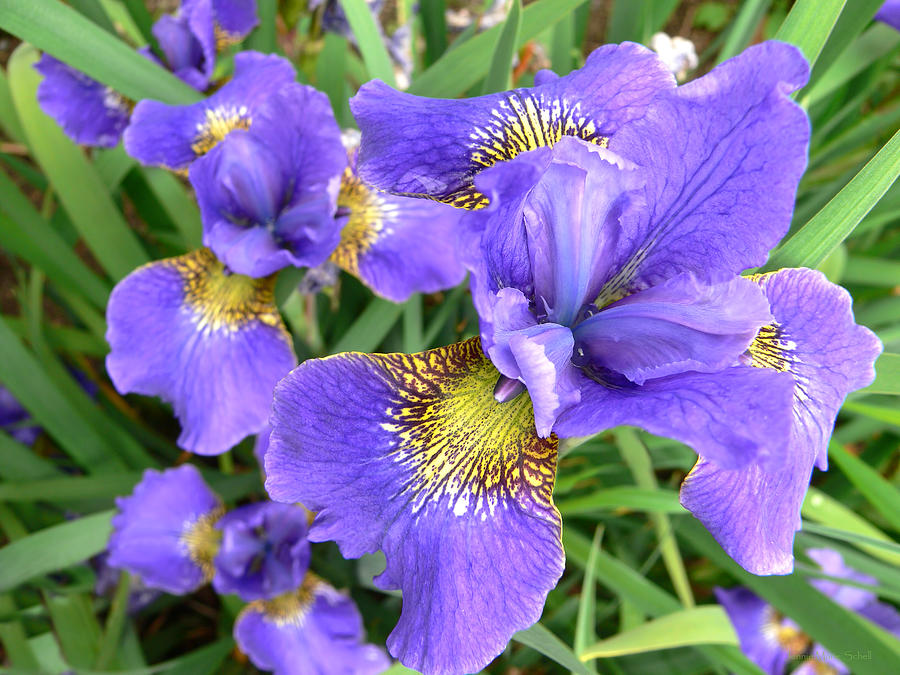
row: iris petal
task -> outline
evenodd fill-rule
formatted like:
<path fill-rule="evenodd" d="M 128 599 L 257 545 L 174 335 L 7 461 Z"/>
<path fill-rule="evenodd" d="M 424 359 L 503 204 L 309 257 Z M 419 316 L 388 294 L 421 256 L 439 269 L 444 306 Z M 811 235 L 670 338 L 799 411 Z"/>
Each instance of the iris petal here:
<path fill-rule="evenodd" d="M 483 355 L 478 339 L 414 355 L 344 354 L 304 363 L 278 386 L 272 420 L 273 430 L 266 456 L 267 490 L 275 500 L 300 501 L 318 514 L 309 534 L 313 541 L 335 539 L 345 556 L 353 558 L 382 548 L 388 561 L 385 572 L 374 581 L 382 588 L 403 590 L 404 602 L 400 621 L 388 640 L 389 649 L 408 666 L 427 672 L 475 672 L 500 653 L 514 632 L 531 625 L 539 618 L 546 594 L 555 584 L 563 570 L 559 515 L 551 499 L 556 467 L 556 438 L 541 439 L 535 434 L 531 402 L 526 395 L 502 404 L 494 400 L 493 389 L 500 374 Z"/>

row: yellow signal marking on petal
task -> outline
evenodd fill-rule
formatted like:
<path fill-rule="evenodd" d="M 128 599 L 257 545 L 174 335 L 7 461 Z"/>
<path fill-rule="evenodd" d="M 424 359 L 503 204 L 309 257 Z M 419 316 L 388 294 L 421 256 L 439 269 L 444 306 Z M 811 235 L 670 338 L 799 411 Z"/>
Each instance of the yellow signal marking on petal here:
<path fill-rule="evenodd" d="M 470 134 L 470 161 L 472 165 L 472 175 L 499 162 L 510 160 L 521 153 L 541 147 L 551 147 L 564 136 L 573 136 L 606 147 L 610 139 L 599 133 L 596 121 L 583 114 L 578 103 L 572 104 L 563 99 L 525 91 L 510 91 L 491 112 L 491 118 L 482 126 L 476 127 Z M 462 189 L 441 199 L 455 207 L 473 210 L 486 207 L 488 199 L 470 184 Z"/>
<path fill-rule="evenodd" d="M 279 626 L 291 625 L 297 627 L 302 626 L 315 598 L 327 585 L 321 578 L 311 572 L 307 572 L 300 587 L 269 599 L 250 602 L 241 612 L 257 611 L 263 614 L 267 620 Z"/>
<path fill-rule="evenodd" d="M 213 561 L 218 552 L 221 539 L 221 533 L 215 526 L 218 521 L 225 513 L 225 507 L 221 505 L 212 511 L 203 515 L 187 527 L 181 536 L 181 540 L 186 547 L 191 560 L 200 567 L 206 580 L 210 581 L 214 574 L 214 568 Z"/>
<path fill-rule="evenodd" d="M 343 174 L 337 204 L 339 209 L 343 208 L 349 210 L 349 218 L 342 230 L 340 242 L 330 258 L 332 262 L 353 275 L 359 277 L 359 260 L 381 236 L 389 232 L 388 225 L 393 219 L 395 209 L 377 190 L 363 183 L 349 166 Z"/>
<path fill-rule="evenodd" d="M 395 393 L 385 412 L 390 421 L 383 423 L 382 428 L 394 436 L 390 458 L 408 470 L 409 477 L 400 495 L 407 498 L 414 513 L 443 502 L 457 516 L 472 514 L 484 519 L 516 503 L 531 514 L 558 525 L 560 520 L 552 499 L 556 471 L 558 441 L 554 435 L 544 440 L 536 435 L 531 401 L 526 393 L 507 403 L 498 403 L 492 395 L 499 373 L 482 352 L 479 339 L 475 338 L 461 343 L 412 355 L 396 354 L 367 356 L 381 368 Z"/>
<path fill-rule="evenodd" d="M 221 52 L 230 47 L 240 42 L 242 38 L 237 34 L 233 34 L 222 28 L 220 24 L 217 21 L 214 25 L 214 30 L 215 48 L 217 52 Z"/>
<path fill-rule="evenodd" d="M 257 279 L 242 275 L 226 273 L 224 266 L 209 249 L 203 248 L 178 257 L 165 260 L 161 263 L 173 268 L 182 279 L 186 305 L 190 310 L 201 332 L 236 331 L 253 322 L 258 322 L 281 330 L 289 341 L 286 329 L 275 305 L 274 296 L 275 275 Z"/>
<path fill-rule="evenodd" d="M 810 638 L 798 628 L 785 622 L 785 617 L 770 605 L 766 611 L 766 615 L 763 622 L 762 633 L 769 641 L 776 643 L 792 656 L 796 656 L 805 652 L 811 643 Z"/>
<path fill-rule="evenodd" d="M 195 138 L 191 148 L 198 157 L 207 153 L 220 142 L 232 131 L 239 129 L 246 130 L 250 128 L 252 121 L 248 108 L 244 106 L 220 106 L 216 108 L 205 109 L 205 120 L 197 124 Z"/>

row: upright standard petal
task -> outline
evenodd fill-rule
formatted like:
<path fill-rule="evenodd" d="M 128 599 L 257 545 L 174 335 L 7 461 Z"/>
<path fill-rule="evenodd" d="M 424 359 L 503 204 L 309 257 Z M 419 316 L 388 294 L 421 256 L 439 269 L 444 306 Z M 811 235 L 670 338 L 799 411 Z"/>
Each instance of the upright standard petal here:
<path fill-rule="evenodd" d="M 638 225 L 624 234 L 611 264 L 619 273 L 604 287 L 604 297 L 612 300 L 685 271 L 697 275 L 738 272 L 763 263 L 767 253 L 788 230 L 798 181 L 806 166 L 809 131 L 808 115 L 787 96 L 807 82 L 809 67 L 797 47 L 777 42 L 767 42 L 750 48 L 698 80 L 659 95 L 643 118 L 623 128 L 610 142 L 610 149 L 647 169 L 647 206 Z"/>
<path fill-rule="evenodd" d="M 300 586 L 307 571 L 311 550 L 307 536 L 307 511 L 298 505 L 263 502 L 240 507 L 226 514 L 215 526 L 222 534 L 220 549 L 213 562 L 215 573 L 212 580 L 214 588 L 221 594 L 236 593 L 245 601 L 269 599 Z"/>
<path fill-rule="evenodd" d="M 117 145 L 129 120 L 130 104 L 113 90 L 45 53 L 34 66 L 44 77 L 38 87 L 37 98 L 42 111 L 56 121 L 70 139 L 81 145 L 108 147 L 113 147 Z"/>
<path fill-rule="evenodd" d="M 215 65 L 215 49 L 211 11 L 208 5 L 199 5 L 190 12 L 184 10 L 178 15 L 162 15 L 151 29 L 165 59 L 164 66 L 189 85 L 201 91 L 205 90 L 209 84 Z"/>
<path fill-rule="evenodd" d="M 186 465 L 160 472 L 148 469 L 130 496 L 115 499 L 118 513 L 112 520 L 113 529 L 108 545 L 107 565 L 139 575 L 146 586 L 177 594 L 192 592 L 212 578 L 212 560 L 218 546 L 218 534 L 213 526 L 225 511 L 217 496 L 208 487 L 195 467 Z"/>
<path fill-rule="evenodd" d="M 455 243 L 461 213 L 449 206 L 432 201 L 395 196 L 378 191 L 362 182 L 356 171 L 356 152 L 351 150 L 349 164 L 343 175 L 338 200 L 338 217 L 342 225 L 340 242 L 331 256 L 332 261 L 347 272 L 357 277 L 377 294 L 395 302 L 404 302 L 414 292 L 430 293 L 453 287 L 462 282 L 465 272 L 457 254 Z"/>
<path fill-rule="evenodd" d="M 273 301 L 274 278 L 256 280 L 227 272 L 208 249 L 200 249 L 190 254 L 144 265 L 119 283 L 111 295 L 107 311 L 107 340 L 112 348 L 105 365 L 117 390 L 161 397 L 172 404 L 183 428 L 178 445 L 193 452 L 210 455 L 225 452 L 247 435 L 257 433 L 265 427 L 275 383 L 297 364 L 291 341 Z"/>
<path fill-rule="evenodd" d="M 253 602 L 242 611 L 234 624 L 234 637 L 239 647 L 259 669 L 272 671 L 277 675 L 377 675 L 387 669 L 391 664 L 384 650 L 374 645 L 364 643 L 364 631 L 361 617 L 351 598 L 337 591 L 310 572 L 299 589 L 269 600 Z"/>
<path fill-rule="evenodd" d="M 267 490 L 277 501 L 299 501 L 318 514 L 309 534 L 312 541 L 334 539 L 349 559 L 382 549 L 388 566 L 375 582 L 384 589 L 402 589 L 404 600 L 400 620 L 388 640 L 388 648 L 407 665 L 427 673 L 460 673 L 480 670 L 504 648 L 513 633 L 538 621 L 546 595 L 562 573 L 561 521 L 551 498 L 556 466 L 556 438 L 541 439 L 535 434 L 531 401 L 524 395 L 500 404 L 492 396 L 499 375 L 474 340 L 414 355 L 345 354 L 306 362 L 279 384 L 276 392 L 269 449 L 266 454 Z"/>
<path fill-rule="evenodd" d="M 649 102 L 659 92 L 674 87 L 674 79 L 654 53 L 635 43 L 603 46 L 592 53 L 582 69 L 529 89 L 519 89 L 466 100 L 429 99 L 401 93 L 376 80 L 363 86 L 350 105 L 361 130 L 360 175 L 363 180 L 385 191 L 412 196 L 427 196 L 464 208 L 484 207 L 487 198 L 473 186 L 473 177 L 485 168 L 539 147 L 551 146 L 565 136 L 573 136 L 604 146 L 623 124 L 642 117 Z"/>
<path fill-rule="evenodd" d="M 255 277 L 268 275 L 286 266 L 315 266 L 326 260 L 338 243 L 340 226 L 334 219 L 339 181 L 346 164 L 346 157 L 329 101 L 325 95 L 306 85 L 291 84 L 285 86 L 260 106 L 253 128 L 248 131 L 237 130 L 191 166 L 189 174 L 197 196 L 203 222 L 204 241 L 232 271 Z"/>
<path fill-rule="evenodd" d="M 849 294 L 814 270 L 790 269 L 753 277 L 769 301 L 774 322 L 761 329 L 748 351 L 749 359 L 756 368 L 792 376 L 792 416 L 789 434 L 772 434 L 761 459 L 742 469 L 729 468 L 704 452 L 681 488 L 681 502 L 711 531 L 726 551 L 748 570 L 760 574 L 785 574 L 793 570 L 793 537 L 801 525 L 800 512 L 814 462 L 826 468 L 828 440 L 838 411 L 847 393 L 870 384 L 874 377 L 873 364 L 882 348 L 874 333 L 854 323 Z"/>
<path fill-rule="evenodd" d="M 150 100 L 141 101 L 136 107 L 124 137 L 126 151 L 141 163 L 160 166 L 174 170 L 186 170 L 194 159 L 205 154 L 234 130 L 250 128 L 261 104 L 285 85 L 295 80 L 295 71 L 290 62 L 281 57 L 246 51 L 235 55 L 234 77 L 220 89 L 203 101 L 185 106 L 173 106 Z"/>

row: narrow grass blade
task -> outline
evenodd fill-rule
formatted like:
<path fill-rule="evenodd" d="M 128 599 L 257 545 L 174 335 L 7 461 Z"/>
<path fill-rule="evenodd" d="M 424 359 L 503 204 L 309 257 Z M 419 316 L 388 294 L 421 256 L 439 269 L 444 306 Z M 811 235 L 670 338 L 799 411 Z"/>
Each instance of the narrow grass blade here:
<path fill-rule="evenodd" d="M 509 90 L 511 83 L 512 63 L 521 28 L 521 19 L 522 9 L 520 0 L 513 0 L 495 48 L 488 73 L 483 84 L 482 93 L 487 94 L 495 92 Z"/>
<path fill-rule="evenodd" d="M 847 401 L 844 405 L 843 410 L 850 412 L 858 413 L 892 425 L 896 427 L 900 427 L 900 410 L 893 405 L 887 406 L 868 403 L 863 403 L 855 401 Z"/>
<path fill-rule="evenodd" d="M 775 39 L 794 44 L 800 48 L 812 68 L 813 67 L 836 23 L 844 7 L 846 0 L 798 0 L 793 6 L 787 17 L 777 33 Z"/>
<path fill-rule="evenodd" d="M 841 531 L 893 546 L 900 550 L 899 546 L 890 538 L 863 518 L 823 492 L 815 488 L 810 488 L 801 510 L 803 517 L 825 526 L 834 531 L 829 536 L 839 536 Z M 875 557 L 900 567 L 900 553 L 890 549 L 863 543 L 858 547 Z M 850 541 L 860 541 L 851 537 Z"/>
<path fill-rule="evenodd" d="M 573 68 L 578 51 L 575 44 L 576 36 L 575 23 L 576 17 L 573 12 L 560 20 L 553 29 L 551 47 L 551 66 L 553 71 L 562 76 L 568 74 Z"/>
<path fill-rule="evenodd" d="M 110 33 L 115 34 L 115 28 L 99 0 L 70 0 L 70 4 L 79 12 L 98 26 Z"/>
<path fill-rule="evenodd" d="M 149 98 L 172 104 L 185 104 L 200 100 L 201 94 L 164 69 L 139 54 L 132 48 L 58 0 L 0 0 L 0 28 L 45 51 L 133 100 Z"/>
<path fill-rule="evenodd" d="M 24 132 L 19 121 L 18 116 L 13 104 L 5 71 L 0 67 L 0 129 L 6 134 L 8 138 L 16 142 L 24 143 Z"/>
<path fill-rule="evenodd" d="M 619 634 L 588 647 L 580 657 L 584 660 L 602 658 L 694 645 L 715 644 L 738 645 L 737 636 L 723 608 L 717 605 L 690 608 L 666 615 L 636 628 Z"/>
<path fill-rule="evenodd" d="M 407 353 L 415 353 L 423 350 L 424 346 L 422 326 L 422 299 L 421 295 L 417 293 L 412 295 L 403 306 L 403 351 Z"/>
<path fill-rule="evenodd" d="M 0 623 L 0 640 L 9 662 L 14 668 L 19 669 L 23 672 L 38 670 L 39 664 L 30 646 L 24 629 L 19 621 L 7 621 Z M 16 607 L 11 597 L 7 595 L 0 595 L 0 614 L 10 614 L 16 612 Z"/>
<path fill-rule="evenodd" d="M 855 40 L 870 22 L 878 9 L 884 4 L 884 0 L 854 0 L 846 4 L 828 40 L 820 53 L 816 66 L 811 75 L 807 89 L 811 90 L 822 76 L 836 60 L 842 57 L 845 51 L 854 44 Z"/>
<path fill-rule="evenodd" d="M 111 518 L 114 511 L 106 511 L 59 524 L 39 531 L 0 549 L 0 569 L 3 573 L 0 577 L 0 591 L 11 589 L 33 578 L 80 563 L 103 550 L 111 532 Z"/>
<path fill-rule="evenodd" d="M 55 633 L 67 663 L 78 670 L 92 666 L 97 656 L 97 647 L 101 632 L 89 598 L 83 594 L 55 595 L 44 593 L 45 602 L 48 609 Z"/>
<path fill-rule="evenodd" d="M 64 478 L 53 478 L 42 480 L 21 480 L 14 482 L 0 483 L 0 501 L 15 502 L 54 501 L 52 502 L 86 499 L 111 499 L 130 492 L 141 478 L 142 473 L 122 473 L 120 474 L 105 474 L 94 476 L 68 476 Z M 0 438 L 0 446 L 5 442 Z"/>
<path fill-rule="evenodd" d="M 447 50 L 447 29 L 445 17 L 446 6 L 444 0 L 432 0 L 420 4 L 420 14 L 423 22 L 425 42 L 425 61 L 427 66 L 435 62 Z"/>
<path fill-rule="evenodd" d="M 828 456 L 840 469 L 852 484 L 856 486 L 869 502 L 886 520 L 895 530 L 900 531 L 900 491 L 891 484 L 868 464 L 849 452 L 840 443 L 830 442 Z"/>
<path fill-rule="evenodd" d="M 843 279 L 844 284 L 852 283 L 892 288 L 900 285 L 900 261 L 858 256 L 849 256 Z"/>
<path fill-rule="evenodd" d="M 247 49 L 269 53 L 274 53 L 277 49 L 277 34 L 276 29 L 277 7 L 277 0 L 257 0 L 257 15 L 260 23 L 248 37 L 245 43 Z"/>
<path fill-rule="evenodd" d="M 589 494 L 557 499 L 557 508 L 563 516 L 581 515 L 607 511 L 622 513 L 633 511 L 657 513 L 682 514 L 686 512 L 679 502 L 677 492 L 665 489 L 651 489 L 627 486 L 617 486 L 593 491 Z"/>
<path fill-rule="evenodd" d="M 131 587 L 131 580 L 127 572 L 122 571 L 117 586 L 106 621 L 102 637 L 99 644 L 95 665 L 95 669 L 102 670 L 107 668 L 114 659 L 122 633 L 123 629 L 128 617 L 129 594 Z"/>
<path fill-rule="evenodd" d="M 722 47 L 717 56 L 716 65 L 740 53 L 750 44 L 762 20 L 773 0 L 747 0 L 741 4 L 736 15 L 731 24 Z"/>
<path fill-rule="evenodd" d="M 36 99 L 36 90 L 41 76 L 32 67 L 38 57 L 36 50 L 28 45 L 19 45 L 9 60 L 9 75 L 12 94 L 33 156 L 47 175 L 71 220 L 99 262 L 114 279 L 118 280 L 149 259 L 136 236 L 110 197 L 103 182 L 80 148 L 73 144 L 56 124 L 39 109 Z"/>
<path fill-rule="evenodd" d="M 410 93 L 432 97 L 454 97 L 464 92 L 486 75 L 494 48 L 503 27 L 498 25 L 473 37 L 460 46 L 452 48 L 415 80 L 409 88 Z M 540 0 L 524 7 L 519 38 L 515 47 L 517 49 L 560 20 L 586 0 Z"/>
<path fill-rule="evenodd" d="M 595 624 L 596 620 L 596 561 L 599 554 L 603 531 L 602 525 L 597 525 L 585 569 L 575 626 L 575 634 L 573 647 L 575 654 L 581 658 L 588 646 L 596 640 Z"/>
<path fill-rule="evenodd" d="M 828 254 L 850 235 L 858 224 L 888 190 L 900 174 L 900 130 L 888 142 L 839 193 L 824 206 L 817 214 L 773 253 L 765 267 L 766 271 L 786 267 L 817 266 Z"/>
<path fill-rule="evenodd" d="M 153 18 L 148 9 L 145 0 L 121 0 L 122 4 L 147 43 L 152 43 L 154 40 L 152 33 Z"/>
<path fill-rule="evenodd" d="M 5 173 L 0 172 L 0 244 L 8 250 L 20 256 L 42 271 L 55 283 L 64 288 L 76 288 L 99 309 L 105 307 L 110 290 L 110 284 L 90 270 L 74 252 L 71 247 L 37 211 Z"/>
<path fill-rule="evenodd" d="M 355 37 L 364 62 L 371 78 L 380 80 L 392 86 L 396 86 L 393 67 L 382 36 L 378 28 L 373 14 L 365 0 L 338 0 L 346 15 L 348 22 Z"/>
<path fill-rule="evenodd" d="M 664 562 L 675 589 L 683 606 L 690 608 L 695 604 L 686 570 L 674 536 L 669 518 L 664 513 L 650 513 L 650 517 L 656 530 Z M 658 489 L 650 458 L 646 448 L 634 429 L 623 427 L 616 434 L 617 444 L 623 457 L 639 487 L 648 490 Z"/>
<path fill-rule="evenodd" d="M 371 352 L 378 346 L 400 317 L 404 305 L 399 305 L 380 298 L 374 298 L 363 312 L 335 345 L 330 349 L 334 353 L 352 351 Z"/>
<path fill-rule="evenodd" d="M 141 167 L 141 171 L 150 189 L 166 213 L 178 229 L 184 242 L 185 250 L 191 250 L 202 246 L 202 228 L 200 212 L 195 200 L 172 173 L 160 168 L 150 167 Z"/>
<path fill-rule="evenodd" d="M 544 626 L 539 623 L 528 629 L 515 633 L 512 639 L 534 649 L 545 656 L 571 671 L 580 675 L 591 675 L 594 671 L 581 662 L 572 650 L 555 635 Z"/>
<path fill-rule="evenodd" d="M 58 475 L 58 471 L 53 463 L 37 455 L 32 448 L 25 446 L 14 439 L 8 434 L 3 431 L 0 435 L 0 476 L 9 483 L 0 483 L 0 493 L 11 486 L 17 487 L 23 482 Z M 43 499 L 44 495 L 38 498 Z M 0 501 L 4 501 L 1 496 Z"/>

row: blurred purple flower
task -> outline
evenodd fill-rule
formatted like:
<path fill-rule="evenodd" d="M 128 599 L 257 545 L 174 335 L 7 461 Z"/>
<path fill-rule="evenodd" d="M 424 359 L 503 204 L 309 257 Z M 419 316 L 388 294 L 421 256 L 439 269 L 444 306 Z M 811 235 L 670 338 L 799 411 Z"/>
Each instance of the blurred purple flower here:
<path fill-rule="evenodd" d="M 226 514 L 215 526 L 221 533 L 221 544 L 214 562 L 215 574 L 212 581 L 215 590 L 221 594 L 235 593 L 246 601 L 271 599 L 280 594 L 299 588 L 307 571 L 311 550 L 307 536 L 307 512 L 301 506 L 267 502 L 240 507 Z"/>
<path fill-rule="evenodd" d="M 875 15 L 874 19 L 882 22 L 900 31 L 900 0 L 886 0 Z"/>
<path fill-rule="evenodd" d="M 234 637 L 240 649 L 247 654 L 256 667 L 282 675 L 334 674 L 375 675 L 387 669 L 391 664 L 383 649 L 371 644 L 365 644 L 362 620 L 352 599 L 336 590 L 310 572 L 300 588 L 269 600 L 253 602 L 242 611 L 235 622 Z"/>
<path fill-rule="evenodd" d="M 179 446 L 197 454 L 215 455 L 227 451 L 247 435 L 258 433 L 266 426 L 275 383 L 297 364 L 292 341 L 274 303 L 274 277 L 256 279 L 229 272 L 207 248 L 184 255 L 151 263 L 132 272 L 113 289 L 107 308 L 107 339 L 111 348 L 105 364 L 115 387 L 122 394 L 131 392 L 160 397 L 171 403 L 182 425 Z"/>
<path fill-rule="evenodd" d="M 204 241 L 233 272 L 259 278 L 287 266 L 315 266 L 327 259 L 339 241 L 340 229 L 334 218 L 340 177 L 347 162 L 328 98 L 309 86 L 291 83 L 272 95 L 257 108 L 251 130 L 236 130 L 190 167 L 190 179 L 197 195 L 204 226 Z"/>
<path fill-rule="evenodd" d="M 187 464 L 162 472 L 148 469 L 130 496 L 116 499 L 117 513 L 112 520 L 113 530 L 107 546 L 107 564 L 112 568 L 123 569 L 139 577 L 146 586 L 175 594 L 190 593 L 211 580 L 213 572 L 212 560 L 218 548 L 219 533 L 214 526 L 224 512 L 221 502 L 206 484 L 195 467 Z"/>
<path fill-rule="evenodd" d="M 38 87 L 37 98 L 42 111 L 55 120 L 70 139 L 79 144 L 88 146 L 111 147 L 117 145 L 128 123 L 131 105 L 115 91 L 49 55 L 45 53 L 34 66 L 44 77 Z"/>
<path fill-rule="evenodd" d="M 32 446 L 43 431 L 39 425 L 27 423 L 32 418 L 30 414 L 6 388 L 0 385 L 0 429 L 22 444 Z"/>
<path fill-rule="evenodd" d="M 792 672 L 807 675 L 824 672 L 835 673 L 850 673 L 840 659 L 812 640 L 798 625 L 748 589 L 738 587 L 730 589 L 715 588 L 715 595 L 726 611 L 736 631 L 741 649 L 747 657 L 768 675 L 783 675 L 791 662 L 802 661 L 802 665 Z M 811 579 L 810 583 L 836 603 L 862 616 L 900 638 L 900 613 L 890 605 L 879 602 L 874 592 L 827 579 Z M 819 566 L 826 575 L 875 587 L 877 581 L 846 566 L 840 554 L 830 549 L 811 549 L 806 552 Z"/>

